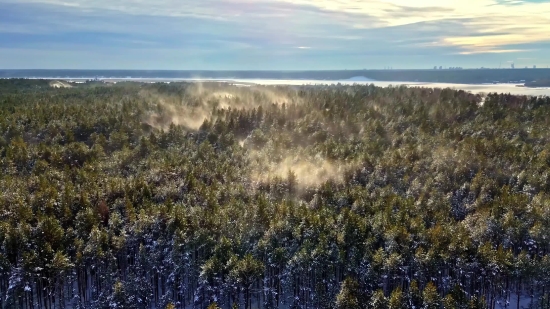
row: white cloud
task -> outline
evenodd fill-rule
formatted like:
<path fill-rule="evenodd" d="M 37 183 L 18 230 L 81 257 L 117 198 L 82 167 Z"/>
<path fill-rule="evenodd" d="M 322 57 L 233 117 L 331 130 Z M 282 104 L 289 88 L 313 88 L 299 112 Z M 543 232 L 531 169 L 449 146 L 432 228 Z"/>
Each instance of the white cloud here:
<path fill-rule="evenodd" d="M 458 54 L 464 55 L 483 54 L 495 54 L 512 53 L 516 53 L 529 52 L 534 50 L 528 49 L 477 49 L 475 50 L 459 52 Z"/>
<path fill-rule="evenodd" d="M 370 28 L 389 27 L 424 22 L 431 22 L 437 27 L 438 22 L 449 20 L 458 20 L 466 31 L 463 36 L 445 36 L 450 29 L 439 28 L 442 36 L 438 43 L 442 45 L 449 45 L 464 49 L 464 53 L 481 53 L 514 52 L 520 50 L 502 49 L 498 48 L 503 46 L 550 41 L 550 2 L 539 3 L 535 2 L 513 1 L 499 2 L 492 0 L 376 0 L 363 1 L 351 0 L 277 0 L 285 2 L 314 6 L 324 10 L 376 17 L 378 23 L 364 23 L 354 24 L 353 27 L 366 29 Z"/>

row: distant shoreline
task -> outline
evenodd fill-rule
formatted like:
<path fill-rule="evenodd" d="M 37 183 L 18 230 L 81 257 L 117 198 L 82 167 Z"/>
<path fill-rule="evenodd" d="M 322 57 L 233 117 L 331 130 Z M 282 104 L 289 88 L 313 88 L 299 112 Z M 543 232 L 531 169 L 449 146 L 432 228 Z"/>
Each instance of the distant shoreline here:
<path fill-rule="evenodd" d="M 527 87 L 523 84 L 517 83 L 488 83 L 472 84 L 450 83 L 413 82 L 405 81 L 383 81 L 361 80 L 354 79 L 348 80 L 315 80 L 293 79 L 191 79 L 141 78 L 108 78 L 104 79 L 91 80 L 94 83 L 103 83 L 107 85 L 127 82 L 146 83 L 177 83 L 181 82 L 194 83 L 226 83 L 241 87 L 262 86 L 304 86 L 319 87 L 335 85 L 368 85 L 372 84 L 378 87 L 398 86 L 432 88 L 448 88 L 470 92 L 476 94 L 499 93 L 508 93 L 516 95 L 539 96 L 550 96 L 550 87 Z M 69 87 L 63 87 L 63 83 L 69 82 L 70 86 L 76 86 L 90 80 L 90 79 L 74 78 L 53 78 L 49 79 L 41 78 L 37 78 L 41 80 L 48 80 L 57 85 L 57 88 L 71 88 Z"/>
<path fill-rule="evenodd" d="M 550 79 L 546 79 L 548 80 L 539 80 L 531 82 L 525 83 L 525 87 L 536 88 L 543 88 L 550 87 Z"/>
<path fill-rule="evenodd" d="M 200 78 L 164 78 L 160 77 L 154 78 L 130 77 L 105 77 L 99 78 L 77 77 L 25 77 L 21 78 L 5 77 L 0 77 L 0 79 L 20 79 L 39 80 L 62 81 L 79 83 L 90 82 L 102 82 L 107 83 L 130 82 L 154 83 L 191 82 L 234 83 L 246 83 L 252 85 L 330 85 L 339 83 L 348 84 L 377 84 L 381 83 L 390 85 L 419 86 L 435 84 L 442 85 L 447 85 L 451 87 L 458 85 L 479 86 L 502 85 L 509 85 L 519 87 L 528 87 L 523 84 L 515 82 L 510 82 L 496 83 L 492 82 L 482 83 L 462 83 L 440 82 L 409 81 L 407 80 L 389 80 L 353 79 L 355 78 L 334 80 L 328 79 L 272 79 L 254 78 L 238 79 L 240 78 L 230 79 Z"/>
<path fill-rule="evenodd" d="M 237 80 L 303 80 L 350 81 L 354 80 L 359 82 L 370 81 L 412 82 L 425 83 L 475 84 L 499 84 L 503 83 L 522 84 L 533 81 L 546 80 L 550 79 L 550 69 L 465 69 L 457 70 L 451 69 L 435 70 L 334 70 L 302 71 L 210 71 L 206 70 L 184 71 L 150 70 L 0 70 L 0 78 L 18 78 L 78 80 L 96 79 L 105 80 L 171 81 L 204 80 L 226 81 Z"/>

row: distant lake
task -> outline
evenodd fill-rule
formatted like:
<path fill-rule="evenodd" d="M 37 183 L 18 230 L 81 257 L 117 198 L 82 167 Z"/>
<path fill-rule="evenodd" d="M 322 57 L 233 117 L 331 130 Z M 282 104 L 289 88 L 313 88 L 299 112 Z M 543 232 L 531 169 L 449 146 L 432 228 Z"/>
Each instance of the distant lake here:
<path fill-rule="evenodd" d="M 381 87 L 387 87 L 391 85 L 396 86 L 404 85 L 414 87 L 437 88 L 449 88 L 467 91 L 474 93 L 507 93 L 519 95 L 550 96 L 550 88 L 536 88 L 516 87 L 523 84 L 462 84 L 440 83 L 405 82 L 398 82 L 347 80 L 336 80 L 332 81 L 326 80 L 271 80 L 267 79 L 263 80 L 245 79 L 240 80 L 233 80 L 234 83 L 268 85 L 334 85 L 339 83 L 345 85 L 362 84 L 366 85 L 371 84 Z"/>
<path fill-rule="evenodd" d="M 507 93 L 519 95 L 550 96 L 550 88 L 538 88 L 516 87 L 524 84 L 513 84 L 509 83 L 503 84 L 464 84 L 442 83 L 409 82 L 383 81 L 374 81 L 366 79 L 356 78 L 348 80 L 328 80 L 284 79 L 167 79 L 129 78 L 124 79 L 103 79 L 107 81 L 131 81 L 154 82 L 180 82 L 184 81 L 191 82 L 225 82 L 238 85 L 293 85 L 297 86 L 302 85 L 337 85 L 335 84 L 350 85 L 357 84 L 364 85 L 373 84 L 380 87 L 387 87 L 391 85 L 396 86 L 404 85 L 414 87 L 437 88 L 449 88 L 467 91 L 474 93 Z"/>

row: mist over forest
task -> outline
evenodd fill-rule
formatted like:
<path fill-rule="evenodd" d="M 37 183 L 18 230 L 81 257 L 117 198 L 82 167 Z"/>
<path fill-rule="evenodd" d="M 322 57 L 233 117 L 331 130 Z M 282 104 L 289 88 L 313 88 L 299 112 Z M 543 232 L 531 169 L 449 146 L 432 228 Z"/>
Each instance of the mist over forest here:
<path fill-rule="evenodd" d="M 408 87 L 377 87 L 373 85 L 291 86 L 232 85 L 227 83 L 70 83 L 41 80 L 1 79 L 0 88 L 0 308 L 48 309 L 97 308 L 262 308 L 413 309 L 550 308 L 550 98 L 491 93 L 484 95 L 457 90 Z"/>

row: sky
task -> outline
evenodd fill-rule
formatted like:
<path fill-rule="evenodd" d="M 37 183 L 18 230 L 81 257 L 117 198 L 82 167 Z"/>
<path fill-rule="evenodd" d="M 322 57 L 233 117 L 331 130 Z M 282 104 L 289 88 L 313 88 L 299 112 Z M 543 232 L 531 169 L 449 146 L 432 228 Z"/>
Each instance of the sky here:
<path fill-rule="evenodd" d="M 189 70 L 326 70 L 349 69 L 429 69 L 435 66 L 467 68 L 525 66 L 546 67 L 550 65 L 550 0 L 285 0 L 0 0 L 0 69 L 98 69 Z"/>

